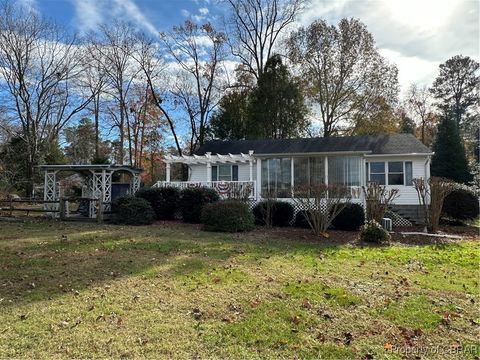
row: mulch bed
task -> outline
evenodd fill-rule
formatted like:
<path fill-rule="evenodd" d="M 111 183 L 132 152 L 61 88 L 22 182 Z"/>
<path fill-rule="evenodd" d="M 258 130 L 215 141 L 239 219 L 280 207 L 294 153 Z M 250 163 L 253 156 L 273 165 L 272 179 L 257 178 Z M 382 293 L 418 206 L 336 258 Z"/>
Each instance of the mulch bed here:
<path fill-rule="evenodd" d="M 270 229 L 261 226 L 257 226 L 252 232 L 234 234 L 232 235 L 242 239 L 262 242 L 268 239 L 289 240 L 308 243 L 321 243 L 322 245 L 333 246 L 344 245 L 349 244 L 355 246 L 378 246 L 378 245 L 360 242 L 358 231 L 349 231 L 329 230 L 329 238 L 318 237 L 313 234 L 310 229 L 291 227 L 274 227 Z M 392 236 L 392 242 L 408 245 L 436 245 L 460 241 L 456 239 L 417 235 L 402 235 L 401 232 L 423 232 L 424 226 L 412 226 L 410 227 L 395 227 Z M 463 240 L 480 240 L 479 228 L 466 226 L 440 226 L 441 233 L 456 235 L 461 235 Z M 156 224 L 159 225 L 175 227 L 182 226 L 192 229 L 201 230 L 202 224 L 187 224 L 177 219 L 172 221 L 157 221 Z"/>

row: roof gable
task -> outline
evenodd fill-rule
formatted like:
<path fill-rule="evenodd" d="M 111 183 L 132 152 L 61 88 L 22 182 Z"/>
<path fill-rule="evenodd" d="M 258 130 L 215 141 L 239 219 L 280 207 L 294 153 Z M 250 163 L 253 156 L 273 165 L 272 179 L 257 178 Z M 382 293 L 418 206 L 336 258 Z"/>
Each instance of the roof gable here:
<path fill-rule="evenodd" d="M 246 153 L 247 155 L 249 150 L 253 150 L 256 155 L 277 154 L 323 153 L 334 152 L 361 152 L 375 154 L 401 154 L 410 153 L 427 154 L 431 153 L 430 149 L 422 143 L 411 134 L 389 134 L 391 135 L 368 136 L 332 137 L 322 138 L 280 139 L 223 141 L 217 140 L 207 142 L 196 151 L 196 155 L 203 155 L 208 152 L 221 155 Z"/>

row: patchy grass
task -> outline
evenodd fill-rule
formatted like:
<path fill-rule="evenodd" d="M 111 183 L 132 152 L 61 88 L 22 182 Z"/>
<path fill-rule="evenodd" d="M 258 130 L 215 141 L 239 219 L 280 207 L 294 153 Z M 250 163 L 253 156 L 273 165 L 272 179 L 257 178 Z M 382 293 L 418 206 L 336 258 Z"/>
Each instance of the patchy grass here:
<path fill-rule="evenodd" d="M 28 358 L 157 357 L 194 358 L 372 358 L 399 359 L 405 357 L 402 351 L 429 351 L 418 354 L 423 358 L 474 358 L 478 356 L 479 294 L 479 239 L 439 245 L 407 246 L 398 243 L 387 247 L 363 246 L 344 240 L 335 243 L 335 232 L 327 244 L 304 236 L 298 231 L 276 233 L 258 230 L 248 234 L 227 234 L 202 232 L 195 226 L 170 223 L 144 227 L 134 227 L 33 221 L 25 223 L 0 223 L 0 357 Z"/>

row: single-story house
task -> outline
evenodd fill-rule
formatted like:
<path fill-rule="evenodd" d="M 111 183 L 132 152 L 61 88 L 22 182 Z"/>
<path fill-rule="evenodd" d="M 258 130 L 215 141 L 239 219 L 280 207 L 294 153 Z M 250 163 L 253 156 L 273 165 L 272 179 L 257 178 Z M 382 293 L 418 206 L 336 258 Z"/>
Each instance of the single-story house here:
<path fill-rule="evenodd" d="M 247 191 L 251 200 L 258 201 L 262 199 L 262 194 L 275 193 L 277 197 L 288 200 L 292 195 L 292 186 L 301 184 L 318 183 L 346 185 L 351 189 L 352 201 L 364 203 L 361 187 L 373 181 L 399 190 L 399 196 L 394 202 L 397 209 L 406 213 L 417 211 L 419 203 L 416 191 L 412 184 L 412 178 L 421 178 L 428 179 L 430 175 L 430 158 L 434 153 L 411 134 L 392 134 L 390 135 L 287 139 L 220 141 L 210 141 L 201 146 L 193 156 L 165 156 L 166 170 L 166 181 L 157 183 L 156 186 L 177 186 L 182 188 L 200 186 L 214 187 L 226 198 L 233 191 Z M 188 165 L 188 181 L 180 182 L 170 182 L 170 166 L 173 162 Z"/>

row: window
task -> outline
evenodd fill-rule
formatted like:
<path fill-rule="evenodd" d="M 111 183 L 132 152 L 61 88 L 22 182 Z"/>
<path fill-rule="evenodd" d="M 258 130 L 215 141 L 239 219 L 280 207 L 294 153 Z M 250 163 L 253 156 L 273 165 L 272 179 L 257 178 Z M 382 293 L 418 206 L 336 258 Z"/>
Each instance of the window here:
<path fill-rule="evenodd" d="M 412 186 L 413 173 L 412 166 L 412 162 L 410 161 L 406 162 L 405 163 L 405 185 L 408 186 Z"/>
<path fill-rule="evenodd" d="M 212 181 L 238 181 L 238 165 L 216 165 L 211 167 L 211 175 Z"/>
<path fill-rule="evenodd" d="M 370 165 L 370 182 L 374 182 L 379 184 L 381 185 L 385 185 L 385 163 L 383 162 L 371 162 Z"/>
<path fill-rule="evenodd" d="M 329 184 L 332 184 L 348 186 L 360 186 L 360 180 L 361 158 L 357 156 L 337 156 L 333 157 L 328 157 L 328 180 Z"/>
<path fill-rule="evenodd" d="M 324 183 L 324 157 L 299 157 L 294 159 L 294 182 L 295 186 L 302 185 L 316 184 L 320 184 Z"/>
<path fill-rule="evenodd" d="M 277 158 L 275 159 L 266 159 L 262 161 L 262 177 L 261 175 L 262 193 L 265 194 L 270 193 L 274 196 L 279 198 L 291 196 L 291 158 Z"/>
<path fill-rule="evenodd" d="M 388 184 L 391 185 L 404 185 L 404 179 L 403 162 L 388 162 Z"/>
<path fill-rule="evenodd" d="M 376 182 L 382 185 L 399 185 L 412 186 L 413 170 L 411 161 L 392 161 L 390 162 L 372 162 L 368 163 L 366 168 L 367 172 L 367 179 L 371 182 Z M 388 167 L 386 170 L 386 166 Z M 369 178 L 368 176 L 369 171 Z"/>

